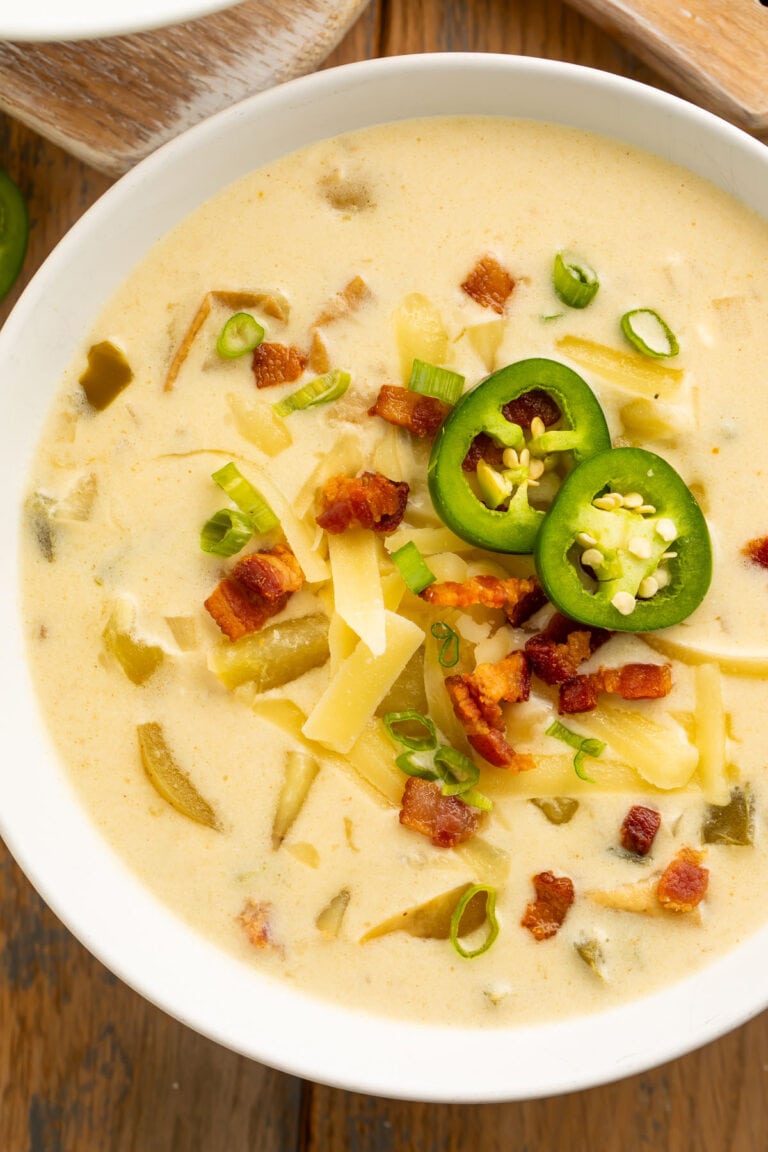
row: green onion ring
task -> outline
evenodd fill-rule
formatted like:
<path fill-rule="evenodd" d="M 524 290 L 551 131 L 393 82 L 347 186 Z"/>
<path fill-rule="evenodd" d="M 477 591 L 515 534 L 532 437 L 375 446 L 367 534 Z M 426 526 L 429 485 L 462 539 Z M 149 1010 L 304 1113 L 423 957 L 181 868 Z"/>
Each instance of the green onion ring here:
<path fill-rule="evenodd" d="M 471 759 L 456 749 L 449 746 L 443 745 L 436 749 L 434 757 L 435 770 L 443 783 L 442 791 L 444 795 L 460 795 L 475 786 L 479 779 L 479 768 Z"/>
<path fill-rule="evenodd" d="M 408 385 L 408 389 L 422 395 L 434 397 L 450 405 L 454 406 L 462 394 L 465 382 L 465 376 L 445 368 L 430 364 L 418 359 L 414 359 Z"/>
<path fill-rule="evenodd" d="M 438 621 L 431 626 L 431 634 L 436 640 L 443 641 L 438 654 L 438 661 L 441 667 L 448 668 L 454 667 L 458 663 L 460 652 L 460 642 L 458 633 L 454 630 L 444 621 Z"/>
<path fill-rule="evenodd" d="M 253 535 L 254 531 L 253 522 L 246 514 L 233 509 L 222 509 L 216 513 L 202 526 L 200 537 L 200 547 L 204 552 L 227 557 L 234 555 L 246 545 Z"/>
<path fill-rule="evenodd" d="M 635 350 L 649 357 L 657 359 L 673 357 L 679 353 L 679 344 L 677 338 L 663 318 L 655 310 L 648 308 L 640 308 L 629 311 L 622 316 L 620 322 L 621 329 L 625 337 Z M 650 318 L 654 324 L 658 325 L 660 332 L 666 342 L 666 349 L 660 349 L 648 344 L 639 333 L 636 326 L 638 317 Z"/>
<path fill-rule="evenodd" d="M 596 272 L 588 265 L 580 261 L 566 258 L 564 252 L 558 252 L 555 257 L 553 271 L 553 286 L 558 297 L 569 307 L 581 309 L 590 304 L 597 292 L 600 285 Z"/>
<path fill-rule="evenodd" d="M 471 959 L 481 955 L 491 947 L 499 935 L 499 925 L 495 911 L 497 890 L 489 885 L 473 885 L 464 892 L 452 914 L 449 939 L 457 953 L 463 958 Z M 472 950 L 465 949 L 459 938 L 461 921 L 469 903 L 477 893 L 486 892 L 486 915 L 489 927 L 487 936 L 483 943 L 476 949 Z"/>
<path fill-rule="evenodd" d="M 574 768 L 578 777 L 587 782 L 595 783 L 594 779 L 587 775 L 583 765 L 584 757 L 589 756 L 595 758 L 599 757 L 605 749 L 606 743 L 596 738 L 583 737 L 556 720 L 546 730 L 545 734 L 560 740 L 575 749 Z"/>
<path fill-rule="evenodd" d="M 414 541 L 410 541 L 391 554 L 391 559 L 397 568 L 405 584 L 412 593 L 417 594 L 436 580 L 434 573 L 430 570 Z"/>
<path fill-rule="evenodd" d="M 251 519 L 254 532 L 264 534 L 273 530 L 279 525 L 279 520 L 260 492 L 242 475 L 234 463 L 230 462 L 212 474 L 212 478 L 226 493 L 237 507 Z"/>
<path fill-rule="evenodd" d="M 433 781 L 437 780 L 437 776 L 433 769 L 426 763 L 424 763 L 424 755 L 413 751 L 408 751 L 397 756 L 395 762 L 397 766 L 404 774 L 421 778 L 429 781 Z"/>
<path fill-rule="evenodd" d="M 430 718 L 414 710 L 388 712 L 383 717 L 384 724 L 393 741 L 400 744 L 413 751 L 434 751 L 437 747 L 437 738 L 435 726 Z M 423 727 L 427 734 L 423 737 L 417 737 L 399 733 L 395 730 L 395 726 L 407 723 L 414 723 Z"/>
<path fill-rule="evenodd" d="M 307 382 L 295 392 L 288 395 L 272 406 L 277 415 L 284 417 L 295 411 L 302 410 L 328 403 L 342 396 L 347 390 L 351 381 L 350 374 L 344 370 L 336 369 Z"/>
<path fill-rule="evenodd" d="M 252 351 L 262 343 L 265 334 L 265 330 L 250 313 L 240 312 L 231 316 L 224 325 L 217 339 L 216 348 L 218 355 L 225 359 L 235 359 Z"/>

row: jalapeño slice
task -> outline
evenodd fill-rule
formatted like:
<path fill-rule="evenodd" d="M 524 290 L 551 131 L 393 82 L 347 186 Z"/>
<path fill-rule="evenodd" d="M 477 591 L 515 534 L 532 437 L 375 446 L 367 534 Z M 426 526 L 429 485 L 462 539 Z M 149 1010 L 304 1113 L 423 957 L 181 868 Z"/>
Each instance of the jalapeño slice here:
<path fill-rule="evenodd" d="M 0 300 L 7 294 L 18 276 L 26 252 L 28 232 L 28 221 L 26 205 L 18 187 L 6 172 L 0 167 Z"/>
<path fill-rule="evenodd" d="M 711 580 L 712 562 L 710 537 L 703 514 L 683 480 L 667 461 L 645 449 L 627 447 L 608 450 L 578 465 L 565 480 L 536 539 L 535 565 L 546 594 L 560 611 L 579 622 L 611 630 L 641 632 L 669 627 L 688 617 L 703 599 Z"/>
<path fill-rule="evenodd" d="M 461 397 L 438 431 L 429 461 L 428 478 L 430 492 L 437 514 L 456 535 L 473 544 L 495 552 L 530 553 L 546 512 L 530 505 L 528 497 L 529 483 L 535 482 L 532 463 L 555 459 L 562 452 L 578 463 L 611 446 L 605 418 L 593 391 L 575 371 L 558 362 L 541 357 L 517 362 L 494 373 Z M 480 462 L 474 488 L 462 466 L 476 438 L 484 433 L 496 446 L 519 453 L 519 461 L 497 471 Z M 526 395 L 545 398 L 556 414 L 553 423 L 526 419 L 516 424 L 508 412 L 535 410 L 537 405 L 524 403 Z"/>

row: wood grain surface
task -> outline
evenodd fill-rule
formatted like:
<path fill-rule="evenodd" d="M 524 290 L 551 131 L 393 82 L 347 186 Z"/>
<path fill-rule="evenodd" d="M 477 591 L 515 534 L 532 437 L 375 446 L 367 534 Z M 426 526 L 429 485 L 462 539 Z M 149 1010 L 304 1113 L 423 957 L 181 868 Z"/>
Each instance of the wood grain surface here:
<path fill-rule="evenodd" d="M 768 1013 L 687 1058 L 615 1084 L 557 1098 L 516 1104 L 436 1106 L 389 1101 L 311 1084 L 241 1058 L 190 1031 L 141 999 L 96 962 L 49 912 L 0 845 L 0 1152 L 423 1152 L 763 1152 L 768 1146 Z M 364 13 L 328 62 L 333 64 L 398 52 L 468 49 L 537 55 L 588 64 L 664 86 L 663 82 L 604 32 L 558 0 L 377 0 Z M 30 204 L 32 228 L 23 281 L 29 278 L 62 234 L 111 182 L 19 123 L 0 115 L 0 161 L 18 181 Z M 22 284 L 0 306 L 1 324 Z M 24 771 L 23 763 L 4 763 L 2 771 Z"/>

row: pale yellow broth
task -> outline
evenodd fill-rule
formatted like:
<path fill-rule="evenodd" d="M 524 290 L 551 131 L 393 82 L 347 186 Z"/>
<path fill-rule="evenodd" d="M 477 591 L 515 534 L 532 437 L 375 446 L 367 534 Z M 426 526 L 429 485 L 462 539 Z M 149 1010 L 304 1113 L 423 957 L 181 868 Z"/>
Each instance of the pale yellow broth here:
<path fill-rule="evenodd" d="M 673 399 L 679 430 L 665 441 L 646 441 L 702 492 L 716 553 L 713 585 L 704 603 L 673 635 L 722 652 L 768 652 L 768 577 L 740 556 L 744 543 L 768 529 L 761 517 L 768 400 L 763 378 L 768 357 L 768 226 L 725 194 L 686 171 L 618 143 L 552 125 L 496 119 L 437 119 L 380 127 L 309 147 L 243 179 L 206 204 L 154 247 L 97 319 L 63 381 L 35 459 L 29 489 L 61 501 L 86 474 L 96 477 L 96 497 L 88 520 L 54 520 L 55 560 L 45 559 L 30 529 L 24 541 L 24 610 L 31 662 L 47 722 L 84 804 L 109 843 L 174 913 L 244 961 L 321 996 L 376 1013 L 457 1024 L 506 1025 L 603 1009 L 675 981 L 740 942 L 765 921 L 762 894 L 768 885 L 762 678 L 723 675 L 731 780 L 750 784 L 756 801 L 754 847 L 709 846 L 710 888 L 698 913 L 650 916 L 600 907 L 587 894 L 657 875 L 682 845 L 699 846 L 705 801 L 695 775 L 687 788 L 664 792 L 637 786 L 617 795 L 572 778 L 580 809 L 568 825 L 552 826 L 527 798 L 538 794 L 533 771 L 518 796 L 501 794 L 481 830 L 482 839 L 508 854 L 508 877 L 498 886 L 500 937 L 482 957 L 464 961 L 448 943 L 395 933 L 361 944 L 361 937 L 381 921 L 466 881 L 484 879 L 466 853 L 440 849 L 398 823 L 398 813 L 354 776 L 324 763 L 294 828 L 276 851 L 270 832 L 290 739 L 226 690 L 207 667 L 208 650 L 222 639 L 202 604 L 232 562 L 205 555 L 198 545 L 201 524 L 227 501 L 209 475 L 229 459 L 265 470 L 290 503 L 342 435 L 359 439 L 361 463 L 412 483 L 419 523 L 430 523 L 423 476 L 428 450 L 366 414 L 382 383 L 403 383 L 392 317 L 405 295 L 420 291 L 435 304 L 450 336 L 450 364 L 474 386 L 489 370 L 462 333 L 467 326 L 497 319 L 459 289 L 478 257 L 493 252 L 516 278 L 495 367 L 535 355 L 565 360 L 555 341 L 570 333 L 622 348 L 617 317 L 632 307 L 651 306 L 664 316 L 679 337 L 684 381 Z M 324 327 L 332 364 L 352 373 L 350 391 L 335 404 L 289 417 L 293 445 L 269 459 L 239 432 L 228 396 L 257 403 L 249 357 L 222 363 L 213 347 L 227 310 L 216 309 L 194 343 L 172 391 L 162 391 L 167 366 L 204 294 L 211 289 L 274 289 L 291 301 L 287 325 L 262 315 L 270 339 L 306 347 L 313 320 L 354 275 L 364 278 L 372 295 L 357 311 Z M 160 721 L 176 758 L 220 816 L 220 832 L 183 818 L 154 791 L 140 764 L 135 726 Z M 136 602 L 139 631 L 168 651 L 161 670 L 137 687 L 103 651 L 102 632 L 113 601 L 121 595 Z M 102 414 L 88 410 L 78 383 L 89 344 L 105 338 L 122 346 L 135 373 L 135 381 Z M 558 935 L 539 943 L 520 924 L 535 873 L 550 870 L 572 877 L 577 897 Z M 584 312 L 566 309 L 552 293 L 551 260 L 559 249 L 573 250 L 598 269 L 602 287 Z M 664 817 L 651 857 L 640 863 L 618 852 L 618 829 L 629 806 L 646 795 Z M 236 920 L 246 900 L 270 902 L 277 949 L 254 949 Z M 694 706 L 692 669 L 676 660 L 673 692 L 667 701 L 627 707 L 689 716 Z M 601 398 L 614 436 L 626 436 L 618 411 L 632 396 L 575 364 Z M 317 915 L 343 887 L 351 896 L 338 939 L 326 939 L 315 925 Z M 326 666 L 277 692 L 309 709 L 329 680 Z M 555 711 L 541 692 L 540 715 L 519 746 L 561 755 L 567 749 L 541 734 Z M 613 641 L 599 655 L 602 662 L 661 658 L 639 640 Z M 181 652 L 164 621 L 167 616 L 194 617 L 199 642 Z M 584 962 L 574 945 L 598 939 L 606 961 L 600 977 Z M 285 615 L 300 616 L 316 607 L 317 584 L 293 597 Z M 507 630 L 478 653 L 501 655 L 522 638 Z M 342 184 L 352 201 L 335 207 L 327 193 Z"/>

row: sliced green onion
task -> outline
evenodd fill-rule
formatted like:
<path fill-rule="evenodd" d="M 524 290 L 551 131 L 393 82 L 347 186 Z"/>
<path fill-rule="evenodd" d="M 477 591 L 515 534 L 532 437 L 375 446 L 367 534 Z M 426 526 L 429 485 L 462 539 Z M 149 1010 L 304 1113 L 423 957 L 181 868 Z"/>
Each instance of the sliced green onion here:
<path fill-rule="evenodd" d="M 471 759 L 453 747 L 442 745 L 435 751 L 434 760 L 435 769 L 443 785 L 442 789 L 443 795 L 461 795 L 474 786 L 479 780 L 479 768 Z"/>
<path fill-rule="evenodd" d="M 391 554 L 391 559 L 397 568 L 405 584 L 412 593 L 417 594 L 436 580 L 434 573 L 430 570 L 414 541 L 410 541 Z"/>
<path fill-rule="evenodd" d="M 412 751 L 431 751 L 437 748 L 437 738 L 435 726 L 430 718 L 414 710 L 396 712 L 389 712 L 384 715 L 383 720 L 389 734 L 394 741 L 403 745 Z M 397 731 L 396 727 L 404 724 L 414 724 L 423 728 L 427 736 L 418 737 Z"/>
<path fill-rule="evenodd" d="M 445 621 L 438 621 L 431 626 L 431 635 L 437 640 L 442 642 L 438 655 L 439 665 L 445 668 L 452 668 L 458 663 L 460 651 L 460 642 L 458 634 Z"/>
<path fill-rule="evenodd" d="M 569 307 L 582 309 L 591 303 L 600 286 L 596 272 L 588 264 L 571 259 L 566 260 L 564 252 L 560 252 L 555 256 L 553 271 L 553 286 L 558 297 Z"/>
<path fill-rule="evenodd" d="M 250 313 L 240 312 L 233 315 L 227 320 L 218 337 L 216 345 L 217 354 L 225 359 L 234 359 L 252 351 L 262 343 L 265 333 L 264 329 Z"/>
<path fill-rule="evenodd" d="M 430 754 L 408 751 L 397 756 L 395 762 L 398 768 L 407 775 L 414 776 L 430 781 L 434 781 L 438 779 L 437 775 L 432 766 L 432 758 Z"/>
<path fill-rule="evenodd" d="M 212 474 L 212 478 L 227 494 L 240 510 L 248 516 L 252 522 L 253 531 L 263 534 L 271 531 L 279 525 L 279 520 L 260 492 L 244 477 L 234 463 L 232 461 Z"/>
<path fill-rule="evenodd" d="M 563 317 L 565 313 L 559 312 L 561 313 L 547 314 L 543 314 L 538 317 L 544 323 L 548 323 L 554 321 Z"/>
<path fill-rule="evenodd" d="M 244 547 L 254 534 L 254 526 L 249 516 L 236 510 L 222 509 L 213 515 L 203 526 L 200 537 L 200 546 L 204 552 L 228 557 L 234 555 Z"/>
<path fill-rule="evenodd" d="M 450 405 L 455 405 L 462 394 L 465 382 L 465 376 L 448 369 L 430 364 L 418 359 L 414 359 L 408 386 L 409 390 L 416 392 L 422 395 L 434 397 Z"/>
<path fill-rule="evenodd" d="M 481 955 L 489 949 L 498 937 L 499 927 L 495 912 L 496 898 L 496 889 L 488 885 L 473 885 L 465 891 L 456 906 L 451 919 L 449 939 L 457 953 L 464 958 L 471 959 Z M 465 949 L 460 940 L 461 922 L 465 912 L 471 900 L 480 893 L 486 893 L 486 915 L 488 922 L 488 932 L 483 943 L 473 950 Z"/>
<path fill-rule="evenodd" d="M 483 811 L 491 811 L 493 807 L 493 801 L 475 788 L 471 788 L 461 794 L 461 799 L 467 804 Z"/>
<path fill-rule="evenodd" d="M 605 742 L 595 738 L 584 737 L 555 720 L 546 731 L 546 734 L 560 740 L 576 750 L 576 754 L 574 758 L 574 766 L 577 776 L 590 783 L 596 783 L 591 777 L 587 776 L 582 762 L 586 756 L 599 757 L 606 747 Z"/>
<path fill-rule="evenodd" d="M 679 354 L 679 344 L 675 335 L 661 316 L 653 310 L 648 308 L 631 310 L 623 315 L 620 322 L 622 332 L 634 349 L 650 358 L 668 358 Z"/>
<path fill-rule="evenodd" d="M 350 374 L 344 370 L 336 369 L 307 382 L 295 392 L 288 395 L 272 406 L 274 411 L 280 416 L 284 417 L 295 411 L 325 404 L 342 396 L 349 387 L 351 380 Z"/>

